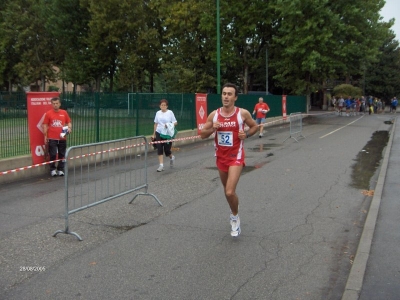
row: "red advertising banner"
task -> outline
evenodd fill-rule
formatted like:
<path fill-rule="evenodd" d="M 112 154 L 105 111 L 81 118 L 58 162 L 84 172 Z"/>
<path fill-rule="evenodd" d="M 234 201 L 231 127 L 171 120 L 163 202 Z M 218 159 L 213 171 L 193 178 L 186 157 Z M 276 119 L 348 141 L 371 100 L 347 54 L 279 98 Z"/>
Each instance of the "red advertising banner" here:
<path fill-rule="evenodd" d="M 42 125 L 44 118 L 45 113 L 52 108 L 51 102 L 51 98 L 55 97 L 59 97 L 60 92 L 27 92 L 27 101 L 28 123 L 30 146 L 32 156 L 32 160 L 33 164 L 44 163 L 45 149 L 44 136 L 42 128 Z"/>
<path fill-rule="evenodd" d="M 202 129 L 203 128 L 208 116 L 207 111 L 207 94 L 204 94 L 196 93 L 196 115 L 198 134 L 200 134 Z"/>
<path fill-rule="evenodd" d="M 282 111 L 283 119 L 286 120 L 287 118 L 287 114 L 286 99 L 286 95 L 282 95 Z"/>

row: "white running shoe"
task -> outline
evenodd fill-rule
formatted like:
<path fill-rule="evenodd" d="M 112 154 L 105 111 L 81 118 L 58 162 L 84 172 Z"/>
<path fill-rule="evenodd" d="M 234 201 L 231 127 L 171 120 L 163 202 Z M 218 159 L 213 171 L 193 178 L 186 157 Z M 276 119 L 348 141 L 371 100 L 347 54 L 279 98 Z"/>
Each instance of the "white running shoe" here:
<path fill-rule="evenodd" d="M 64 176 L 64 172 L 62 171 L 58 171 L 58 176 Z"/>
<path fill-rule="evenodd" d="M 230 217 L 231 231 L 231 236 L 234 237 L 238 237 L 240 235 L 241 231 L 240 224 L 240 220 L 239 215 L 233 216 L 232 213 Z"/>
<path fill-rule="evenodd" d="M 52 178 L 53 177 L 57 176 L 57 171 L 56 170 L 52 170 L 51 173 Z"/>
<path fill-rule="evenodd" d="M 164 169 L 165 168 L 161 165 L 160 164 L 157 170 L 157 172 L 162 172 Z"/>
<path fill-rule="evenodd" d="M 174 165 L 175 157 L 173 154 L 170 160 L 170 166 L 172 167 Z"/>

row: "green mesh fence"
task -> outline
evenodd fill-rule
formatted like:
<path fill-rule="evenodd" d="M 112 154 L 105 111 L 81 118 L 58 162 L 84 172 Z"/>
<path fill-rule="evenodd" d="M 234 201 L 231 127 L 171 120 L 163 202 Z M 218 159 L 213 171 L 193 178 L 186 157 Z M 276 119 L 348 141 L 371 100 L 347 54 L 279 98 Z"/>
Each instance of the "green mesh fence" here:
<path fill-rule="evenodd" d="M 28 127 L 26 105 L 26 97 L 25 93 L 0 93 L 0 159 L 16 156 L 25 155 L 30 153 L 29 139 L 27 131 Z"/>
<path fill-rule="evenodd" d="M 263 97 L 265 103 L 267 103 L 270 108 L 270 111 L 267 115 L 267 119 L 271 117 L 275 117 L 282 116 L 282 95 L 261 95 L 248 95 L 240 94 L 236 102 L 236 106 L 247 109 L 251 114 L 253 111 L 255 106 L 258 102 L 259 97 Z M 305 96 L 287 96 L 286 104 L 287 108 L 287 115 L 290 115 L 290 113 L 299 112 L 305 113 L 307 111 L 306 98 Z M 221 107 L 221 95 L 213 94 L 207 94 L 207 103 L 208 113 L 209 113 L 218 108 Z"/>
<path fill-rule="evenodd" d="M 152 135 L 154 127 L 154 117 L 159 108 L 159 100 L 167 99 L 169 109 L 173 111 L 178 121 L 177 129 L 181 131 L 196 128 L 195 94 L 115 93 L 61 93 L 62 108 L 67 110 L 72 120 L 73 132 L 68 139 L 68 146 L 72 146 L 132 137 L 140 135 Z M 26 103 L 26 93 L 4 93 L 0 94 L 0 159 L 30 154 Z M 299 96 L 287 96 L 287 114 L 306 111 L 306 98 Z M 281 96 L 269 96 L 264 96 L 264 101 L 270 106 L 271 110 L 267 117 L 281 116 L 282 112 Z M 259 96 L 255 95 L 238 95 L 237 106 L 245 108 L 252 112 Z M 208 113 L 221 106 L 221 95 L 208 94 Z"/>

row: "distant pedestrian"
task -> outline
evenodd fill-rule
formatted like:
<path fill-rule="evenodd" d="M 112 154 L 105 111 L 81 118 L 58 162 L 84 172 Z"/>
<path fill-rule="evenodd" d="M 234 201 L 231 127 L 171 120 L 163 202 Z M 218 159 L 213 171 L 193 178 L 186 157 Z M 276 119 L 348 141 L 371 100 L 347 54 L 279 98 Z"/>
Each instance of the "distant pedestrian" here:
<path fill-rule="evenodd" d="M 339 96 L 338 103 L 338 112 L 340 116 L 342 113 L 343 108 L 344 106 L 344 102 L 345 102 L 342 96 Z"/>
<path fill-rule="evenodd" d="M 255 106 L 252 114 L 254 115 L 256 112 L 256 122 L 259 127 L 259 137 L 260 139 L 263 135 L 264 126 L 262 125 L 265 123 L 266 115 L 270 110 L 268 104 L 263 102 L 263 98 L 261 96 L 258 101 L 259 101 Z"/>
<path fill-rule="evenodd" d="M 349 95 L 348 97 L 345 101 L 346 112 L 346 116 L 350 116 L 350 110 L 352 106 L 352 103 L 351 98 Z"/>
<path fill-rule="evenodd" d="M 52 177 L 57 176 L 64 176 L 64 161 L 67 145 L 66 137 L 72 130 L 72 122 L 66 110 L 60 109 L 61 103 L 60 98 L 54 96 L 51 100 L 52 109 L 46 112 L 42 126 L 44 137 L 45 143 L 48 147 L 50 159 L 51 162 L 57 159 L 57 154 L 59 160 L 56 167 L 56 162 L 52 162 L 50 165 L 50 174 Z"/>
<path fill-rule="evenodd" d="M 381 113 L 382 111 L 382 103 L 381 99 L 378 99 L 377 102 L 377 113 Z"/>
<path fill-rule="evenodd" d="M 395 113 L 396 113 L 397 108 L 398 104 L 398 101 L 396 97 L 394 97 L 392 103 L 392 112 Z"/>
<path fill-rule="evenodd" d="M 235 84 L 227 83 L 222 87 L 222 107 L 210 113 L 204 126 L 201 132 L 201 138 L 204 139 L 215 133 L 214 143 L 216 160 L 216 164 L 219 171 L 219 175 L 224 188 L 225 196 L 231 210 L 230 216 L 231 234 L 232 237 L 238 237 L 241 231 L 239 213 L 239 200 L 236 192 L 236 188 L 243 168 L 245 164 L 244 140 L 258 131 L 258 127 L 248 110 L 236 107 L 235 103 L 238 97 L 238 89 Z M 247 132 L 243 131 L 246 124 L 249 128 Z"/>
<path fill-rule="evenodd" d="M 377 105 L 378 101 L 378 100 L 375 96 L 373 104 L 374 109 L 374 113 L 377 113 L 378 109 L 378 103 Z"/>
<path fill-rule="evenodd" d="M 152 139 L 154 141 L 164 141 L 161 143 L 156 143 L 157 147 L 157 150 L 159 165 L 157 172 L 161 172 L 164 171 L 163 156 L 165 153 L 165 156 L 170 158 L 170 164 L 171 168 L 174 164 L 175 158 L 171 151 L 172 146 L 172 142 L 164 142 L 168 140 L 168 139 L 161 137 L 162 132 L 163 134 L 163 129 L 169 126 L 173 126 L 173 127 L 177 126 L 177 121 L 172 111 L 168 109 L 168 102 L 166 99 L 162 99 L 159 103 L 160 110 L 156 114 L 154 121 L 154 131 Z"/>
<path fill-rule="evenodd" d="M 359 115 L 360 113 L 361 102 L 359 98 L 356 98 L 355 103 L 355 108 L 356 106 L 355 111 L 355 115 Z"/>
<path fill-rule="evenodd" d="M 336 97 L 332 97 L 331 103 L 333 108 L 335 109 L 333 110 L 336 110 L 336 106 L 337 102 Z"/>
<path fill-rule="evenodd" d="M 373 114 L 374 112 L 374 107 L 371 103 L 369 106 L 369 115 Z"/>
<path fill-rule="evenodd" d="M 364 97 L 362 95 L 360 102 L 360 113 L 361 111 L 364 115 L 365 114 L 366 108 L 366 102 Z"/>

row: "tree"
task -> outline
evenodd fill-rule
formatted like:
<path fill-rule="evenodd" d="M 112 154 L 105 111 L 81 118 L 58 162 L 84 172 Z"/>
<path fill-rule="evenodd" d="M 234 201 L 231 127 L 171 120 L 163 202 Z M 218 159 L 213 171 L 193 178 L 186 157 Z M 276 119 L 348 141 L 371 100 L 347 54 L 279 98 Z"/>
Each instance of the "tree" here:
<path fill-rule="evenodd" d="M 45 1 L 37 0 L 17 0 L 7 2 L 3 12 L 3 22 L 2 30 L 5 40 L 3 44 L 9 51 L 19 58 L 18 61 L 13 60 L 12 71 L 19 76 L 22 85 L 28 85 L 31 83 L 41 81 L 42 85 L 40 90 L 45 90 L 45 83 L 47 79 L 53 81 L 57 78 L 53 67 L 55 59 L 56 47 L 56 42 L 45 29 L 43 25 L 46 19 L 44 8 Z"/>
<path fill-rule="evenodd" d="M 362 92 L 361 88 L 357 87 L 352 86 L 354 85 L 346 84 L 342 84 L 333 88 L 333 92 L 332 93 L 334 96 L 346 98 L 350 96 L 351 97 L 356 97 L 358 98 L 362 96 Z"/>
<path fill-rule="evenodd" d="M 159 18 L 162 25 L 163 25 L 161 34 L 164 40 L 161 61 L 161 66 L 163 74 L 160 78 L 168 86 L 168 90 L 186 92 L 194 92 L 203 91 L 208 87 L 215 86 L 216 62 L 215 53 L 215 5 L 208 2 L 191 0 L 185 1 L 173 1 L 159 0 L 154 2 L 159 13 Z"/>
<path fill-rule="evenodd" d="M 400 94 L 400 77 L 399 73 L 400 67 L 400 53 L 399 42 L 395 39 L 395 35 L 392 33 L 383 44 L 380 49 L 381 53 L 377 62 L 373 64 L 367 69 L 365 77 L 365 88 L 367 95 L 373 95 L 384 100 L 388 103 L 393 97 Z"/>
<path fill-rule="evenodd" d="M 88 24 L 90 19 L 90 15 L 86 7 L 80 5 L 80 0 L 53 0 L 45 7 L 48 17 L 45 25 L 46 29 L 54 38 L 57 42 L 57 59 L 56 64 L 61 70 L 59 75 L 65 82 L 74 82 L 74 90 L 78 84 L 79 86 L 90 81 L 91 75 L 88 71 L 87 65 L 91 60 L 91 55 L 86 41 L 88 34 Z"/>
<path fill-rule="evenodd" d="M 313 91 L 317 90 L 322 87 L 323 82 L 334 75 L 338 64 L 335 58 L 341 55 L 341 49 L 333 38 L 336 25 L 338 21 L 338 16 L 333 13 L 329 6 L 329 0 L 308 0 L 304 1 L 296 0 L 284 0 L 276 2 L 276 12 L 278 17 L 277 34 L 273 39 L 273 58 L 270 66 L 275 69 L 276 74 L 274 77 L 277 81 L 279 85 L 283 87 L 285 91 L 297 94 L 309 94 Z"/>

